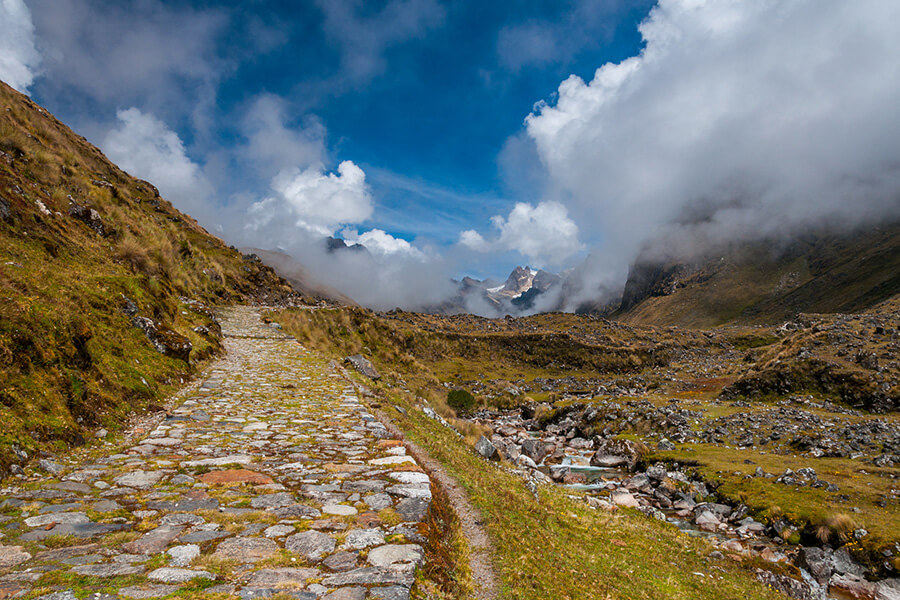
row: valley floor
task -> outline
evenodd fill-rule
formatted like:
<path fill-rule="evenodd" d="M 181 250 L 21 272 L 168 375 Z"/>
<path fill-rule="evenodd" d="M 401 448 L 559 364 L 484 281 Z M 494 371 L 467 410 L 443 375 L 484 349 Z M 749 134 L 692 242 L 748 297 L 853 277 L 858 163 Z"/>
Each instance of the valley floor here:
<path fill-rule="evenodd" d="M 428 543 L 423 533 L 431 499 L 430 481 L 399 441 L 391 440 L 384 426 L 375 419 L 328 361 L 305 351 L 294 339 L 262 321 L 252 308 L 228 310 L 222 321 L 228 355 L 211 366 L 201 384 L 183 392 L 171 413 L 128 440 L 107 441 L 66 457 L 43 460 L 0 492 L 0 598 L 40 598 L 48 600 L 179 597 L 262 598 L 284 593 L 300 599 L 402 599 L 428 585 L 422 575 Z"/>

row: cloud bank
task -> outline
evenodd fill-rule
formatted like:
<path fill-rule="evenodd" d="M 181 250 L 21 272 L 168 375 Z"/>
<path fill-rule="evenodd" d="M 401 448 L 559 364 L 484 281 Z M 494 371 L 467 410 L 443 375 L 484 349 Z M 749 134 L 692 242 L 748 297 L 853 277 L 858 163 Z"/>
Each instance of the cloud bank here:
<path fill-rule="evenodd" d="M 28 94 L 35 77 L 36 71 L 41 62 L 41 57 L 35 45 L 34 28 L 29 10 L 22 0 L 0 0 L 0 79 L 18 91 Z"/>
<path fill-rule="evenodd" d="M 164 197 L 172 202 L 177 207 L 203 222 L 209 222 L 216 213 L 213 186 L 203 173 L 200 166 L 188 157 L 183 143 L 179 136 L 160 120 L 135 108 L 130 108 L 117 113 L 119 125 L 108 132 L 101 145 L 112 161 L 131 174 L 154 183 Z"/>
<path fill-rule="evenodd" d="M 583 231 L 590 231 L 598 253 L 596 281 L 621 278 L 641 247 L 665 234 L 685 251 L 697 239 L 706 243 L 783 233 L 811 223 L 838 222 L 849 224 L 900 213 L 900 51 L 900 4 L 875 0 L 829 3 L 807 0 L 784 2 L 777 0 L 661 0 L 639 28 L 646 46 L 639 56 L 601 66 L 589 83 L 574 75 L 561 83 L 555 104 L 541 104 L 526 120 L 527 130 L 549 175 L 550 193 L 563 198 Z"/>

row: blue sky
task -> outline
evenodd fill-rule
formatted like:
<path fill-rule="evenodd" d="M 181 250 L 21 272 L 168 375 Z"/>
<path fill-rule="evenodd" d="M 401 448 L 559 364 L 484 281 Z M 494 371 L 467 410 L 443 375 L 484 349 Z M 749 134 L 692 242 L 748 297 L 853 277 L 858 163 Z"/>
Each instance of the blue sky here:
<path fill-rule="evenodd" d="M 490 228 L 489 218 L 508 213 L 517 201 L 535 201 L 541 194 L 528 180 L 531 162 L 503 166 L 498 162 L 510 138 L 522 133 L 524 120 L 539 100 L 551 99 L 560 81 L 574 73 L 589 79 L 599 65 L 635 54 L 642 44 L 636 25 L 649 12 L 650 2 L 595 1 L 443 2 L 433 0 L 261 2 L 191 2 L 75 0 L 29 0 L 37 46 L 44 54 L 30 91 L 34 98 L 103 148 L 106 131 L 116 124 L 116 111 L 133 108 L 156 118 L 181 138 L 188 158 L 204 169 L 219 198 L 234 194 L 263 197 L 270 182 L 227 152 L 242 140 L 241 121 L 261 94 L 279 100 L 285 127 L 301 129 L 312 120 L 325 128 L 323 166 L 328 172 L 347 159 L 364 169 L 375 208 L 367 220 L 352 225 L 362 230 L 379 228 L 394 236 L 444 247 L 456 243 L 462 230 Z M 475 273 L 503 272 L 531 257 L 503 251 L 466 270 Z M 142 44 L 130 45 L 124 33 L 134 22 L 143 21 Z M 164 47 L 172 50 L 148 61 L 145 55 Z"/>
<path fill-rule="evenodd" d="M 285 249 L 328 283 L 374 308 L 432 306 L 456 292 L 449 279 L 466 275 L 503 277 L 517 264 L 569 272 L 565 297 L 548 298 L 544 308 L 574 309 L 584 300 L 615 299 L 636 256 L 682 261 L 739 240 L 784 237 L 822 222 L 861 225 L 900 215 L 900 61 L 900 3 L 883 0 L 825 3 L 818 0 L 579 0 L 559 1 L 335 0 L 218 2 L 155 0 L 0 0 L 0 78 L 36 99 L 132 174 L 153 181 L 170 201 L 233 244 Z M 325 255 L 321 238 L 335 234 L 370 248 L 364 265 Z"/>

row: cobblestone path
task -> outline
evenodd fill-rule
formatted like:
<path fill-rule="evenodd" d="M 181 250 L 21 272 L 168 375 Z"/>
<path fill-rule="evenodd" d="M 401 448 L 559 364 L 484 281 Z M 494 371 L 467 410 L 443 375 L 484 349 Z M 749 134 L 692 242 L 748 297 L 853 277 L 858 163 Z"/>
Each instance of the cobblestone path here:
<path fill-rule="evenodd" d="M 18 485 L 0 490 L 0 599 L 15 597 L 55 600 L 178 597 L 235 596 L 245 599 L 285 594 L 304 599 L 408 599 L 416 568 L 425 560 L 419 527 L 431 499 L 430 481 L 407 452 L 360 403 L 352 388 L 323 359 L 308 355 L 296 341 L 263 322 L 252 308 L 229 309 L 221 318 L 228 355 L 211 366 L 203 383 L 183 394 L 184 402 L 135 445 L 109 449 L 86 462 L 45 460 Z"/>

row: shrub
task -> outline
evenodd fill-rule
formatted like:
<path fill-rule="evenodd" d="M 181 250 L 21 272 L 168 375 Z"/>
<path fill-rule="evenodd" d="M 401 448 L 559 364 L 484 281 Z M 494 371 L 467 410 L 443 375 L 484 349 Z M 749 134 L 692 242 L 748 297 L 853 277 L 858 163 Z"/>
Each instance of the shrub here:
<path fill-rule="evenodd" d="M 475 407 L 476 401 L 473 395 L 465 390 L 460 389 L 456 390 L 452 390 L 448 393 L 447 400 L 447 404 L 458 414 L 464 414 L 472 411 Z"/>

